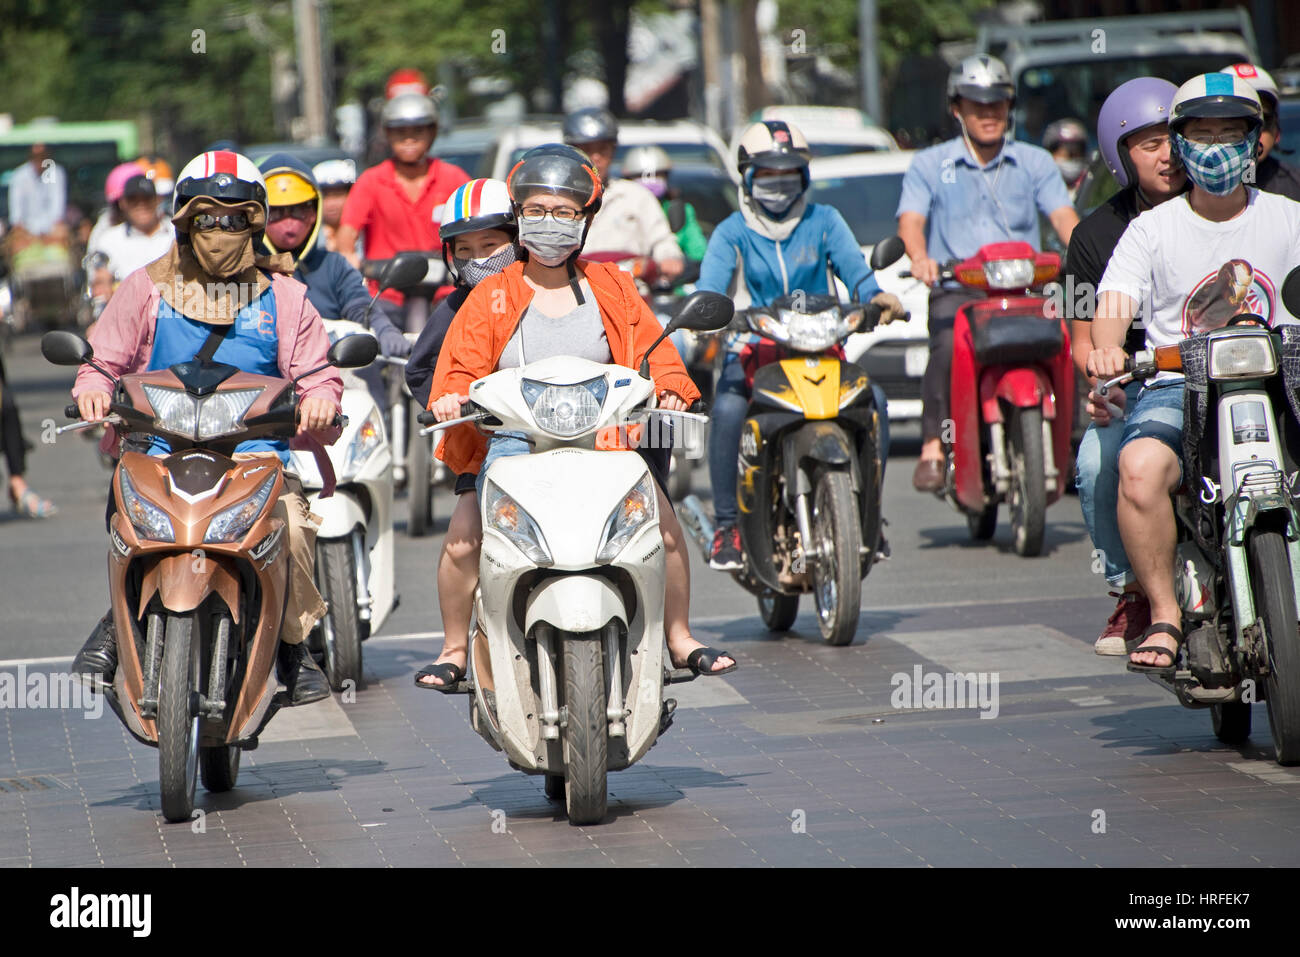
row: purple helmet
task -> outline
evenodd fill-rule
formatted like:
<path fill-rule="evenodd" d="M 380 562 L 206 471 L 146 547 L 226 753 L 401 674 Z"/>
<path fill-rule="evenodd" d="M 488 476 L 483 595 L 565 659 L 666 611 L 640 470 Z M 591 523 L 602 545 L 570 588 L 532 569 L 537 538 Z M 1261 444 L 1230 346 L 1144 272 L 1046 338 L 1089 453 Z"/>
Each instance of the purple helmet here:
<path fill-rule="evenodd" d="M 1108 96 L 1101 108 L 1098 118 L 1098 143 L 1105 163 L 1121 187 L 1131 186 L 1133 174 L 1127 152 L 1121 148 L 1121 141 L 1130 134 L 1168 121 L 1171 103 L 1178 87 L 1169 81 L 1153 77 L 1139 77 L 1123 83 Z"/>

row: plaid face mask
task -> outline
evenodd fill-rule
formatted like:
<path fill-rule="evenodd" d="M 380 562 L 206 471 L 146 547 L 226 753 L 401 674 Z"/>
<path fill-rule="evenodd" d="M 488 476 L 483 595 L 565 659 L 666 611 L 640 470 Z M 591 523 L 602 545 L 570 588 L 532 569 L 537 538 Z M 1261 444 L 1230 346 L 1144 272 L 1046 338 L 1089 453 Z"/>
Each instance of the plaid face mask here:
<path fill-rule="evenodd" d="M 1187 174 L 1194 184 L 1212 195 L 1221 196 L 1227 195 L 1243 182 L 1243 177 L 1249 168 L 1253 170 L 1253 160 L 1259 132 L 1253 130 L 1240 144 L 1222 144 L 1203 145 L 1188 140 L 1178 133 L 1174 133 L 1174 141 Z"/>

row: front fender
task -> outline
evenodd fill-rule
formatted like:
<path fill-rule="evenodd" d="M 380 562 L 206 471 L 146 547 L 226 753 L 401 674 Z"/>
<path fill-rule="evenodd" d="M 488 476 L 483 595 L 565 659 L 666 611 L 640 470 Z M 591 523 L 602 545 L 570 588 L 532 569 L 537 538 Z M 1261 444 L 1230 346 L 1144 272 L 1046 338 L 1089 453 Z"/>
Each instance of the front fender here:
<path fill-rule="evenodd" d="M 1055 418 L 1055 397 L 1051 382 L 1044 370 L 1037 366 L 1020 366 L 1016 367 L 992 367 L 983 371 L 980 393 L 984 421 L 990 423 L 1003 421 L 999 399 L 1012 407 L 1021 408 L 1041 406 L 1044 418 L 1050 420 Z"/>
<path fill-rule="evenodd" d="M 851 473 L 854 489 L 861 487 L 857 459 L 853 444 L 843 429 L 833 421 L 811 421 L 785 435 L 783 453 L 787 490 L 792 496 L 811 493 L 811 485 L 804 470 L 804 463 L 809 460 L 839 468 L 848 467 Z"/>
<path fill-rule="evenodd" d="M 529 634 L 536 623 L 544 621 L 559 630 L 579 633 L 597 631 L 614 617 L 627 626 L 627 615 L 622 598 L 615 586 L 603 577 L 576 574 L 551 577 L 543 580 L 528 596 L 525 614 L 525 635 Z"/>
<path fill-rule="evenodd" d="M 214 590 L 222 597 L 237 624 L 239 620 L 239 581 L 237 573 L 221 559 L 201 552 L 196 554 L 186 553 L 172 554 L 162 558 L 143 574 L 141 588 L 141 598 L 138 606 L 142 615 L 156 591 L 164 607 L 171 611 L 181 613 L 192 611 Z"/>
<path fill-rule="evenodd" d="M 322 523 L 316 531 L 317 536 L 321 538 L 340 538 L 349 535 L 354 527 L 358 525 L 365 526 L 367 522 L 366 516 L 357 497 L 352 491 L 337 489 L 334 494 L 322 500 L 319 491 L 311 493 L 307 500 L 311 511 L 322 519 Z"/>

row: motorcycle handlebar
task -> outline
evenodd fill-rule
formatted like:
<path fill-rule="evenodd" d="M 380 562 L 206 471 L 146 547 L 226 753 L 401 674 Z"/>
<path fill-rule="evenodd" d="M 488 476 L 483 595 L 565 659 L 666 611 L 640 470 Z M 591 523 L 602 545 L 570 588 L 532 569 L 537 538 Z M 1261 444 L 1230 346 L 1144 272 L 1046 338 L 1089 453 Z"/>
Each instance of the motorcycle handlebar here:
<path fill-rule="evenodd" d="M 65 417 L 72 420 L 80 419 L 80 412 L 78 406 L 74 403 L 66 406 L 64 412 Z"/>

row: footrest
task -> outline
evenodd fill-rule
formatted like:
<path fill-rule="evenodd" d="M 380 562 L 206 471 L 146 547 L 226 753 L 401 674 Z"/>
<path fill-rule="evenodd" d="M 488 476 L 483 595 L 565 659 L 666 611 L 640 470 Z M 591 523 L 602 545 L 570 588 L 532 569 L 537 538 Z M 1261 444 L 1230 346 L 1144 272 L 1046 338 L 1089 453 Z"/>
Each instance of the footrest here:
<path fill-rule="evenodd" d="M 665 669 L 663 683 L 666 685 L 693 681 L 700 676 L 688 668 L 682 668 L 680 669 Z"/>

